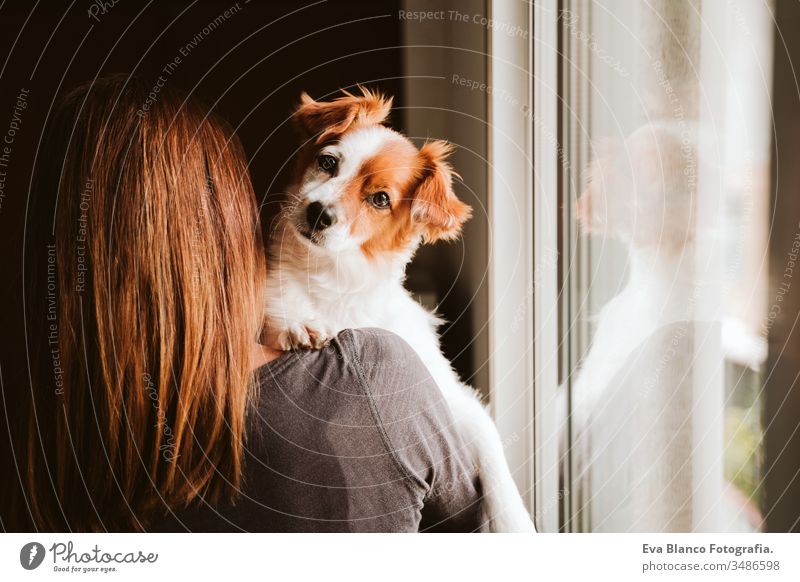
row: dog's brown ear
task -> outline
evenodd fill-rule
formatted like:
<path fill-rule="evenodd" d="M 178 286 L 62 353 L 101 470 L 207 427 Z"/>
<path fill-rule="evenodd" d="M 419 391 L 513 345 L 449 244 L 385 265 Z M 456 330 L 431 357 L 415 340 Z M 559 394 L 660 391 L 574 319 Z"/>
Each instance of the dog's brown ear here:
<path fill-rule="evenodd" d="M 393 99 L 359 86 L 362 95 L 355 95 L 345 91 L 343 96 L 329 102 L 314 101 L 305 91 L 301 95 L 301 102 L 296 111 L 294 117 L 296 123 L 301 132 L 306 139 L 313 139 L 317 144 L 329 139 L 338 137 L 350 129 L 360 125 L 364 126 L 381 124 L 386 120 L 391 109 Z"/>
<path fill-rule="evenodd" d="M 412 220 L 424 226 L 424 241 L 433 242 L 439 240 L 451 240 L 459 235 L 463 223 L 471 216 L 472 208 L 458 199 L 453 191 L 452 182 L 454 173 L 447 159 L 452 150 L 451 145 L 443 141 L 433 141 L 425 144 L 420 150 L 419 154 L 422 164 L 422 179 L 414 195 L 411 208 Z"/>

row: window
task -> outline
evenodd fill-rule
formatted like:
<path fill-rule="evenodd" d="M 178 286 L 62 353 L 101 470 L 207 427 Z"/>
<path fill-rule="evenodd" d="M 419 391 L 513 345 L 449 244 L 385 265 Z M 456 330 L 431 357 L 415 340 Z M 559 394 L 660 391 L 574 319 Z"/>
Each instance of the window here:
<path fill-rule="evenodd" d="M 521 489 L 528 494 L 539 531 L 762 531 L 770 511 L 765 500 L 770 467 L 787 459 L 768 458 L 767 396 L 785 400 L 786 383 L 779 384 L 767 373 L 778 356 L 767 344 L 782 291 L 769 267 L 777 261 L 770 225 L 788 200 L 775 201 L 770 190 L 775 16 L 771 2 L 735 0 L 723 3 L 695 1 L 630 3 L 624 0 L 542 0 L 533 4 L 492 2 L 493 31 L 490 40 L 490 185 L 490 323 L 493 408 Z M 523 38 L 502 33 L 512 24 L 531 32 Z"/>
<path fill-rule="evenodd" d="M 575 1 L 559 6 L 560 61 L 560 140 L 567 152 L 560 169 L 560 196 L 559 393 L 569 412 L 559 468 L 571 494 L 564 498 L 561 528 L 573 531 L 759 531 L 762 522 L 760 493 L 762 448 L 760 372 L 765 361 L 766 273 L 772 26 L 768 5 L 758 2 L 701 3 L 697 2 L 635 3 L 613 0 Z"/>

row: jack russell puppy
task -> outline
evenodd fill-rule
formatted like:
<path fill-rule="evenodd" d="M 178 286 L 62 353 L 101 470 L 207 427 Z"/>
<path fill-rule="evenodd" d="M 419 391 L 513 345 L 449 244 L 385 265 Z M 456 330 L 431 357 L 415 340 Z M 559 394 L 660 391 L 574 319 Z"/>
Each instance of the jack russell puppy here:
<path fill-rule="evenodd" d="M 477 468 L 483 491 L 482 516 L 492 532 L 535 532 L 505 459 L 501 439 L 493 422 L 474 390 L 460 380 L 441 350 L 437 330 L 442 321 L 415 301 L 403 285 L 406 267 L 420 244 L 456 238 L 472 210 L 455 196 L 452 186 L 453 171 L 446 160 L 452 148 L 444 141 L 430 141 L 417 150 L 408 138 L 382 125 L 390 112 L 391 100 L 362 88 L 361 95 L 347 94 L 331 102 L 317 102 L 304 93 L 294 119 L 306 141 L 298 152 L 295 180 L 282 207 L 269 245 L 270 259 L 266 293 L 267 338 L 284 350 L 323 346 L 340 331 L 347 328 L 378 327 L 397 333 L 415 349 L 441 390 Z"/>

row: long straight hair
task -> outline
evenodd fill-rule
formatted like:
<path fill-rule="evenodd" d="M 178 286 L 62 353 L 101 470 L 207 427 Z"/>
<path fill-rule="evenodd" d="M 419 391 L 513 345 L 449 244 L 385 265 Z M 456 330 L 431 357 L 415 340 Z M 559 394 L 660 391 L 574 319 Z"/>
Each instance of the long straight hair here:
<path fill-rule="evenodd" d="M 11 423 L 10 457 L 3 460 L 4 480 L 18 482 L 16 489 L 8 485 L 1 501 L 5 528 L 53 531 L 142 530 L 162 513 L 197 502 L 213 503 L 235 499 L 242 477 L 244 425 L 250 390 L 249 353 L 260 331 L 260 294 L 265 266 L 258 215 L 243 149 L 227 125 L 195 101 L 168 86 L 153 94 L 148 83 L 114 76 L 77 89 L 64 98 L 49 125 L 46 146 L 37 163 L 33 206 L 27 217 L 24 286 L 29 382 L 5 388 L 4 407 L 19 420 Z"/>

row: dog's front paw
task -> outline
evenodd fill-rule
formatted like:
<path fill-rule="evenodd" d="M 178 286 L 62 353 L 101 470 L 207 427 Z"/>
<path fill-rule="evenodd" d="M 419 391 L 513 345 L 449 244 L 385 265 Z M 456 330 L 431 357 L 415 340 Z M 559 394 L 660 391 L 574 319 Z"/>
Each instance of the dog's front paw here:
<path fill-rule="evenodd" d="M 321 326 L 314 325 L 314 323 L 296 323 L 291 325 L 278 334 L 277 341 L 278 347 L 283 351 L 302 349 L 319 349 L 328 345 L 333 337 L 332 331 Z"/>

